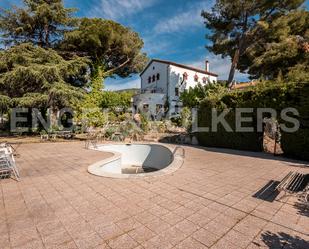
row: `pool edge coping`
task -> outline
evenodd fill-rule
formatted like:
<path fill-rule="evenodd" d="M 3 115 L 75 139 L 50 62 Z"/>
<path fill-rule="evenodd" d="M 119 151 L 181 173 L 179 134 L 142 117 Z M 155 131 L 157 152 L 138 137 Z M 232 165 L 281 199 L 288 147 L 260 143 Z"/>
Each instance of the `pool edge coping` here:
<path fill-rule="evenodd" d="M 95 176 L 100 177 L 110 178 L 117 179 L 142 179 L 167 175 L 171 174 L 175 172 L 183 166 L 184 162 L 184 158 L 181 156 L 173 153 L 172 145 L 168 145 L 159 143 L 132 143 L 132 145 L 159 145 L 168 149 L 172 153 L 174 158 L 173 162 L 163 169 L 155 172 L 150 173 L 132 174 L 123 174 L 105 173 L 107 172 L 101 173 L 96 173 L 99 167 L 102 167 L 102 165 L 121 159 L 122 154 L 121 153 L 109 150 L 104 151 L 112 154 L 112 156 L 103 160 L 97 162 L 88 166 L 88 173 Z M 93 146 L 92 146 L 88 149 L 103 152 Z M 124 143 L 112 143 L 118 145 L 127 145 Z M 101 144 L 97 146 L 105 145 L 106 144 Z"/>

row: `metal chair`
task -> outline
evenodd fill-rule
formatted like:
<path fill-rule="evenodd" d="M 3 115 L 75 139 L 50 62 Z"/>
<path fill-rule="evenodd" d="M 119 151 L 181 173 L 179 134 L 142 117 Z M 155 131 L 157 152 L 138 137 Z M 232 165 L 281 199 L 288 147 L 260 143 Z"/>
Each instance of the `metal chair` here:
<path fill-rule="evenodd" d="M 4 147 L 0 148 L 0 179 L 3 179 L 11 177 L 12 175 L 13 174 L 16 180 L 19 181 L 20 177 L 20 175 L 18 169 L 16 165 L 15 159 L 14 157 L 12 148 L 8 146 L 9 147 Z"/>
<path fill-rule="evenodd" d="M 309 175 L 291 171 L 288 175 L 285 176 L 276 188 L 276 190 L 280 192 L 283 190 L 284 194 L 280 199 L 284 198 L 286 196 L 292 196 L 294 195 L 302 198 L 306 204 L 309 200 Z"/>

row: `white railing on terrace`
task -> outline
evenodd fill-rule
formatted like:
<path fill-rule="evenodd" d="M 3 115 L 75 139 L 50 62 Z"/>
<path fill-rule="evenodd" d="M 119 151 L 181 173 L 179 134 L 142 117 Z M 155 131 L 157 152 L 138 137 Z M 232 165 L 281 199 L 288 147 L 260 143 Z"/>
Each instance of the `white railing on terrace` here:
<path fill-rule="evenodd" d="M 157 88 L 155 89 L 145 89 L 141 90 L 142 95 L 143 94 L 150 93 L 162 93 L 163 95 L 164 91 L 162 88 Z"/>

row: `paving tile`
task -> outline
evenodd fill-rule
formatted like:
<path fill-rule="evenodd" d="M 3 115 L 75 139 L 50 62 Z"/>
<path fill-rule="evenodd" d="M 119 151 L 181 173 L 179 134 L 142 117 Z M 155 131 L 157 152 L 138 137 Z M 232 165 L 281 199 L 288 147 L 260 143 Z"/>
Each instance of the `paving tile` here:
<path fill-rule="evenodd" d="M 203 227 L 204 228 L 209 231 L 210 231 L 215 234 L 221 237 L 222 236 L 226 234 L 231 228 L 224 225 L 215 221 L 212 221 L 210 222 Z"/>
<path fill-rule="evenodd" d="M 43 244 L 41 240 L 33 240 L 28 242 L 27 242 L 15 247 L 12 248 L 14 249 L 44 249 L 44 248 Z"/>
<path fill-rule="evenodd" d="M 144 226 L 141 226 L 129 232 L 128 235 L 136 241 L 141 244 L 152 238 L 156 236 L 156 234 L 148 228 Z"/>
<path fill-rule="evenodd" d="M 47 236 L 61 231 L 65 232 L 65 230 L 62 223 L 60 221 L 56 220 L 55 220 L 53 221 L 52 221 L 41 223 L 37 225 L 37 229 L 42 236 Z"/>
<path fill-rule="evenodd" d="M 195 232 L 192 236 L 194 239 L 207 246 L 208 247 L 210 247 L 215 244 L 220 237 L 220 236 L 217 235 L 205 229 L 201 228 L 201 229 Z"/>
<path fill-rule="evenodd" d="M 214 202 L 212 203 L 206 207 L 209 208 L 221 213 L 222 212 L 226 211 L 228 208 L 228 206 L 218 203 Z"/>
<path fill-rule="evenodd" d="M 103 243 L 97 246 L 93 247 L 93 249 L 109 249 L 111 248 L 107 245 L 109 244 Z"/>
<path fill-rule="evenodd" d="M 198 212 L 199 213 L 196 213 L 188 217 L 187 220 L 188 220 L 201 227 L 203 227 L 207 225 L 211 220 L 212 219 L 208 218 L 207 217 L 203 215 Z"/>
<path fill-rule="evenodd" d="M 175 213 L 171 212 L 167 214 L 163 216 L 162 215 L 162 220 L 166 221 L 168 223 L 173 226 L 174 225 L 178 223 L 184 219 L 184 218 Z"/>
<path fill-rule="evenodd" d="M 161 236 L 157 236 L 147 241 L 142 244 L 143 248 L 152 249 L 170 249 L 174 247 L 174 245 L 170 243 L 170 241 L 168 239 L 160 237 Z"/>
<path fill-rule="evenodd" d="M 159 234 L 160 238 L 164 241 L 169 241 L 169 243 L 175 246 L 178 244 L 188 236 L 189 236 L 175 227 L 172 227 L 163 232 Z"/>
<path fill-rule="evenodd" d="M 11 248 L 8 234 L 1 234 L 0 236 L 1 246 L 5 249 L 11 249 L 12 247 Z"/>
<path fill-rule="evenodd" d="M 113 219 L 108 216 L 100 216 L 96 218 L 88 221 L 87 223 L 95 230 L 97 231 L 101 231 L 103 229 L 107 226 L 114 224 L 114 223 Z M 118 222 L 121 223 L 121 221 Z"/>
<path fill-rule="evenodd" d="M 220 239 L 219 241 L 214 244 L 211 248 L 212 249 L 240 249 L 238 245 L 235 245 L 229 241 L 225 239 Z"/>
<path fill-rule="evenodd" d="M 251 243 L 253 238 L 250 236 L 245 235 L 240 233 L 240 232 L 234 230 L 230 230 L 223 238 L 238 246 L 240 247 L 238 248 L 245 248 Z"/>
<path fill-rule="evenodd" d="M 22 245 L 29 242 L 33 240 L 38 240 L 39 238 L 39 236 L 35 229 L 24 229 L 26 230 L 21 230 L 17 233 L 11 233 L 10 236 L 10 240 L 12 247 L 14 247 Z"/>
<path fill-rule="evenodd" d="M 209 219 L 213 219 L 219 215 L 220 213 L 220 211 L 213 209 L 212 209 L 207 206 L 207 207 L 204 208 L 199 211 L 198 213 L 204 216 Z"/>
<path fill-rule="evenodd" d="M 127 218 L 116 222 L 116 224 L 119 228 L 125 232 L 128 232 L 141 226 L 143 225 L 135 219 L 133 218 Z"/>
<path fill-rule="evenodd" d="M 151 223 L 152 221 L 157 219 L 157 216 L 154 215 L 149 212 L 146 211 L 146 212 L 141 213 L 135 216 L 134 218 L 139 222 L 145 225 L 146 224 Z"/>
<path fill-rule="evenodd" d="M 187 208 L 183 206 L 174 210 L 174 213 L 184 218 L 186 218 L 195 213 L 196 212 L 192 209 Z"/>
<path fill-rule="evenodd" d="M 108 245 L 112 248 L 115 249 L 129 249 L 134 248 L 138 246 L 138 243 L 132 239 L 129 235 L 125 234 L 109 241 Z"/>
<path fill-rule="evenodd" d="M 165 221 L 161 219 L 158 218 L 156 219 L 151 222 L 147 224 L 146 223 L 147 228 L 148 228 L 157 234 L 158 234 L 170 228 L 171 226 L 170 224 Z"/>
<path fill-rule="evenodd" d="M 98 234 L 94 233 L 89 233 L 87 234 L 83 234 L 82 236 L 74 238 L 74 241 L 78 248 L 79 249 L 90 249 L 95 247 L 98 246 L 102 245 L 104 242 L 104 241 Z"/>
<path fill-rule="evenodd" d="M 160 217 L 169 213 L 169 210 L 165 208 L 158 205 L 155 205 L 154 207 L 149 210 L 150 213 L 156 216 Z"/>
<path fill-rule="evenodd" d="M 186 239 L 176 246 L 175 249 L 207 249 L 208 247 L 204 245 L 196 240 L 195 240 L 192 238 L 188 238 Z"/>
<path fill-rule="evenodd" d="M 195 224 L 192 222 L 188 220 L 184 220 L 180 222 L 175 226 L 178 230 L 179 230 L 186 234 L 186 235 L 190 235 L 199 229 L 200 227 Z"/>
<path fill-rule="evenodd" d="M 105 241 L 108 240 L 115 238 L 123 234 L 124 233 L 116 224 L 112 224 L 110 225 L 104 226 L 104 227 L 97 230 L 96 231 Z"/>
<path fill-rule="evenodd" d="M 62 245 L 67 244 L 72 242 L 72 238 L 69 235 L 69 234 L 61 232 L 56 232 L 58 233 L 50 234 L 52 235 L 42 237 L 43 239 L 43 243 L 46 248 L 51 249 L 56 248 Z"/>
<path fill-rule="evenodd" d="M 73 241 L 69 241 L 65 242 L 59 245 L 52 247 L 50 248 L 57 249 L 78 249 L 78 248 L 75 242 Z"/>
<path fill-rule="evenodd" d="M 216 151 L 184 146 L 186 153 L 185 164 L 175 174 L 161 177 L 133 180 L 119 180 L 95 177 L 87 173 L 87 166 L 111 155 L 106 153 L 83 149 L 83 143 L 68 143 L 24 144 L 20 151 L 21 157 L 16 159 L 22 174 L 22 181 L 18 183 L 10 180 L 0 181 L 0 233 L 1 249 L 13 249 L 13 246 L 22 249 L 41 248 L 40 240 L 41 236 L 44 249 L 52 249 L 111 248 L 108 243 L 115 248 L 183 248 L 190 249 L 211 247 L 228 249 L 249 247 L 246 249 L 267 248 L 278 248 L 282 249 L 307 248 L 309 229 L 309 217 L 298 203 L 297 198 L 287 198 L 286 203 L 265 201 L 251 197 L 269 181 L 280 179 L 291 170 L 297 169 L 273 157 L 269 160 L 259 153 L 236 155 L 234 151 L 216 149 Z M 301 168 L 305 173 L 309 173 L 309 169 Z"/>
<path fill-rule="evenodd" d="M 261 232 L 261 228 L 244 222 L 241 222 L 237 224 L 232 228 L 235 230 L 245 235 L 252 237 L 252 238 L 259 234 Z"/>

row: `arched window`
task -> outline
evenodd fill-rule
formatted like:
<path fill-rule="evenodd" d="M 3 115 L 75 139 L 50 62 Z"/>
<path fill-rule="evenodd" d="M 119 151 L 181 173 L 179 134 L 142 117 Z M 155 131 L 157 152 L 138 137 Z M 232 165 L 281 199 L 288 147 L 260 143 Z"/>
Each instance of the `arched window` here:
<path fill-rule="evenodd" d="M 207 78 L 205 77 L 203 77 L 203 83 L 206 84 L 207 82 Z"/>
<path fill-rule="evenodd" d="M 197 74 L 194 76 L 194 81 L 197 82 L 198 82 L 199 78 Z"/>
<path fill-rule="evenodd" d="M 175 88 L 175 96 L 178 97 L 179 97 L 179 88 Z"/>
<path fill-rule="evenodd" d="M 157 81 L 161 80 L 160 79 L 160 74 L 158 73 L 156 77 L 157 77 Z"/>
<path fill-rule="evenodd" d="M 149 76 L 148 81 L 148 83 L 151 83 L 151 76 Z"/>
<path fill-rule="evenodd" d="M 155 74 L 154 76 L 153 74 L 152 81 L 153 82 L 157 81 L 156 80 Z"/>
<path fill-rule="evenodd" d="M 188 79 L 188 74 L 185 72 L 183 75 L 183 79 L 186 80 Z"/>
<path fill-rule="evenodd" d="M 179 114 L 179 106 L 177 105 L 175 105 L 175 113 L 178 114 Z"/>

